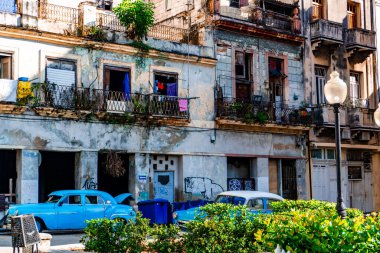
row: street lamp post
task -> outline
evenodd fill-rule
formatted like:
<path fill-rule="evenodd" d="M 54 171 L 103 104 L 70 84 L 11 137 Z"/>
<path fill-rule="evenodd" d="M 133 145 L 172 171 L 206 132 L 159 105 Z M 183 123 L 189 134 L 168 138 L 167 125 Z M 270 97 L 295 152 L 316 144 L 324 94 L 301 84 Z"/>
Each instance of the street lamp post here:
<path fill-rule="evenodd" d="M 327 102 L 334 107 L 335 119 L 335 130 L 336 152 L 336 162 L 337 184 L 337 200 L 336 209 L 338 213 L 342 218 L 346 217 L 345 205 L 343 201 L 343 197 L 341 187 L 341 146 L 340 125 L 339 106 L 345 101 L 347 94 L 347 85 L 343 80 L 339 78 L 339 73 L 334 70 L 330 75 L 330 80 L 326 84 L 324 88 L 324 92 Z"/>

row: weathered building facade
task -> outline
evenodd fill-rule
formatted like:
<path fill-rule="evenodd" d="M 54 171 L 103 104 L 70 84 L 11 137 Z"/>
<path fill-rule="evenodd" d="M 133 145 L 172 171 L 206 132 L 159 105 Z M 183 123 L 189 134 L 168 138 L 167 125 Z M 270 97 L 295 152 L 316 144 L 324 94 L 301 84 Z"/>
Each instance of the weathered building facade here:
<path fill-rule="evenodd" d="M 241 146 L 244 151 L 237 149 L 222 155 L 227 156 L 227 189 L 251 189 L 252 182 L 256 190 L 270 191 L 291 199 L 304 199 L 309 197 L 310 188 L 307 155 L 307 143 L 311 114 L 304 106 L 305 88 L 303 82 L 303 43 L 304 39 L 301 28 L 301 20 L 299 14 L 302 6 L 292 1 L 187 1 L 157 1 L 156 20 L 158 24 L 172 25 L 189 29 L 189 35 L 198 34 L 197 38 L 207 45 L 214 45 L 214 53 L 217 60 L 215 90 L 215 116 L 217 140 L 220 140 L 219 132 L 230 131 L 236 138 L 230 142 L 222 141 L 230 146 Z M 250 135 L 254 142 L 241 141 L 241 137 Z"/>
<path fill-rule="evenodd" d="M 344 201 L 347 206 L 361 209 L 365 211 L 379 210 L 379 186 L 378 182 L 379 172 L 379 130 L 374 121 L 373 114 L 378 102 L 378 85 L 376 79 L 376 45 L 375 40 L 374 1 L 316 1 L 304 1 L 305 10 L 304 15 L 306 34 L 310 34 L 305 44 L 305 84 L 307 101 L 315 107 L 315 119 L 316 123 L 310 133 L 310 139 L 313 167 L 312 180 L 313 198 L 331 201 L 336 201 L 335 136 L 335 124 L 333 108 L 327 105 L 324 95 L 324 85 L 330 78 L 330 73 L 335 69 L 348 86 L 348 94 L 345 104 L 341 106 L 340 110 L 342 145 L 342 182 Z"/>

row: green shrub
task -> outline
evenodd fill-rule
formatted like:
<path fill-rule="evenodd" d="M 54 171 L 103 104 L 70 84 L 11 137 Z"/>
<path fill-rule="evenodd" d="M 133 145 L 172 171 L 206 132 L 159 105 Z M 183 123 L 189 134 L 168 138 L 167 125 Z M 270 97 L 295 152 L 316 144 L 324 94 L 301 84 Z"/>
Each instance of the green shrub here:
<path fill-rule="evenodd" d="M 261 224 L 267 224 L 264 228 L 258 229 L 255 235 L 255 246 L 265 251 L 273 251 L 278 243 L 284 249 L 291 252 L 379 252 L 380 248 L 380 233 L 378 233 L 380 226 L 379 221 L 374 217 L 369 217 L 365 218 L 362 216 L 353 218 L 349 218 L 342 220 L 336 212 L 331 212 L 327 211 L 330 215 L 326 215 L 325 211 L 314 210 L 304 211 L 293 211 L 286 213 L 277 214 L 270 216 L 263 216 Z"/>
<path fill-rule="evenodd" d="M 331 215 L 336 213 L 336 203 L 324 201 L 314 200 L 286 200 L 272 203 L 273 212 L 277 213 L 293 211 L 303 211 L 316 210 L 320 211 L 325 212 L 325 215 Z M 363 212 L 358 209 L 352 208 L 346 208 L 347 217 L 352 218 L 360 216 L 363 216 Z"/>
<path fill-rule="evenodd" d="M 125 26 L 128 34 L 131 39 L 135 39 L 141 41 L 147 34 L 149 30 L 154 24 L 154 4 L 143 0 L 123 0 L 120 4 L 113 9 L 113 11 L 123 26 Z"/>
<path fill-rule="evenodd" d="M 242 252 L 240 253 L 256 251 L 253 244 L 254 233 L 257 229 L 257 224 L 256 219 L 253 219 L 253 214 L 244 206 L 235 206 L 228 204 L 212 204 L 200 207 L 200 212 L 196 215 L 195 220 L 186 224 L 187 233 L 184 236 L 184 244 L 187 253 L 198 252 Z"/>
<path fill-rule="evenodd" d="M 171 224 L 167 226 L 161 225 L 155 225 L 151 230 L 149 234 L 152 239 L 148 244 L 149 251 L 160 252 L 183 252 L 183 239 L 179 237 L 180 229 L 179 227 Z"/>
<path fill-rule="evenodd" d="M 84 230 L 85 234 L 81 241 L 85 246 L 85 251 L 115 253 L 124 252 L 142 252 L 145 248 L 145 242 L 149 229 L 149 220 L 142 218 L 140 213 L 137 213 L 136 221 L 130 220 L 126 222 L 121 220 L 97 219 L 87 221 L 87 226 Z"/>

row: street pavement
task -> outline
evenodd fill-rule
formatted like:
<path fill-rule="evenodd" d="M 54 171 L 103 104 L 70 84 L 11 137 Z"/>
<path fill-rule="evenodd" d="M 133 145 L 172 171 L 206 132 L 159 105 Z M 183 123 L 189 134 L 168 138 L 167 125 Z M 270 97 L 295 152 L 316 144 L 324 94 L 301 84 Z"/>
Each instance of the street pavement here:
<path fill-rule="evenodd" d="M 55 253 L 78 252 L 78 250 L 83 251 L 83 245 L 81 245 L 79 241 L 84 234 L 80 232 L 67 231 L 65 232 L 43 231 L 52 235 L 51 246 L 51 252 Z M 0 253 L 9 253 L 13 252 L 11 237 L 10 232 L 0 231 Z"/>

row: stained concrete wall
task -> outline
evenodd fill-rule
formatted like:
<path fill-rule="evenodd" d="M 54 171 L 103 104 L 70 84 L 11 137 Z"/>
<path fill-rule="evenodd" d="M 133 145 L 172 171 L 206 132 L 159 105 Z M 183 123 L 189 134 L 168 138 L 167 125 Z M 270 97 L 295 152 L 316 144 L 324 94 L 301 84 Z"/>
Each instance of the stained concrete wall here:
<path fill-rule="evenodd" d="M 39 156 L 39 152 L 36 150 L 18 150 L 17 153 L 16 167 L 17 171 L 16 194 L 16 203 L 38 203 L 38 180 Z"/>
<path fill-rule="evenodd" d="M 92 189 L 94 188 L 90 188 L 90 183 L 95 183 L 97 186 L 97 181 L 98 177 L 97 172 L 99 171 L 97 170 L 98 164 L 98 152 L 84 151 L 82 151 L 75 154 L 75 189 Z"/>

